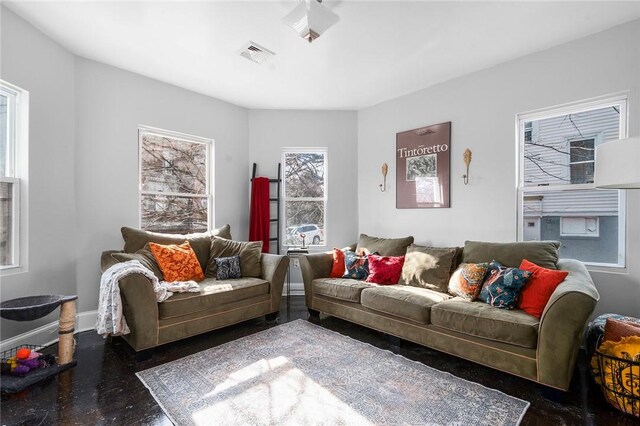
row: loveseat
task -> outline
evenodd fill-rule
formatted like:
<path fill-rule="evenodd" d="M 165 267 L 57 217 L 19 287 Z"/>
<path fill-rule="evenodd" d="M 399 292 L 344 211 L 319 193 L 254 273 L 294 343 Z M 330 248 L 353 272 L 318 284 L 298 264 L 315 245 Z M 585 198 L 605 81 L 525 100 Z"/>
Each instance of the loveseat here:
<path fill-rule="evenodd" d="M 137 352 L 146 351 L 160 345 L 265 315 L 269 321 L 275 319 L 279 310 L 284 280 L 288 267 L 288 257 L 279 255 L 259 254 L 259 266 L 253 277 L 219 280 L 214 277 L 207 277 L 198 283 L 200 291 L 196 293 L 176 293 L 164 302 L 158 303 L 150 280 L 141 274 L 129 275 L 119 281 L 124 316 L 131 332 L 121 337 Z M 111 250 L 103 252 L 101 258 L 102 273 L 115 263 L 139 259 L 146 267 L 145 246 L 150 242 L 161 244 L 179 244 L 189 241 L 204 272 L 209 262 L 212 240 L 219 237 L 221 241 L 231 242 L 230 226 L 225 226 L 205 233 L 182 235 L 161 234 L 123 227 L 122 234 L 125 242 L 123 250 Z"/>
<path fill-rule="evenodd" d="M 560 270 L 568 271 L 568 275 L 553 292 L 539 319 L 518 309 L 499 309 L 481 301 L 469 301 L 442 291 L 402 284 L 382 286 L 348 278 L 328 278 L 334 262 L 332 252 L 308 254 L 300 259 L 304 284 L 306 304 L 311 315 L 322 313 L 340 318 L 460 357 L 561 390 L 568 390 L 586 324 L 596 305 L 599 295 L 584 265 L 579 261 L 558 259 L 556 250 L 555 259 L 550 260 Z M 445 268 L 445 273 L 450 273 L 459 263 L 499 261 L 505 265 L 517 268 L 522 258 L 534 258 L 540 254 L 540 247 L 552 249 L 542 254 L 553 257 L 553 245 L 548 242 L 498 243 L 467 242 L 455 257 L 450 270 Z M 404 248 L 387 239 L 373 239 L 362 234 L 356 249 L 394 257 L 407 248 L 406 239 L 402 243 Z"/>

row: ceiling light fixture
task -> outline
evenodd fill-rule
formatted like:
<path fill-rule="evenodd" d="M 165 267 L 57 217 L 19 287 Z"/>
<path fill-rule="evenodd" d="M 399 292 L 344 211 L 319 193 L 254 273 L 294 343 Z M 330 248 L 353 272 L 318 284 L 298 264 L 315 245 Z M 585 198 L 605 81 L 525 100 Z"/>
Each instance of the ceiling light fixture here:
<path fill-rule="evenodd" d="M 324 33 L 328 29 L 339 21 L 340 17 L 326 7 L 321 4 L 322 0 L 301 0 L 299 4 L 288 14 L 283 19 L 285 23 L 296 31 L 299 35 L 310 43 Z"/>

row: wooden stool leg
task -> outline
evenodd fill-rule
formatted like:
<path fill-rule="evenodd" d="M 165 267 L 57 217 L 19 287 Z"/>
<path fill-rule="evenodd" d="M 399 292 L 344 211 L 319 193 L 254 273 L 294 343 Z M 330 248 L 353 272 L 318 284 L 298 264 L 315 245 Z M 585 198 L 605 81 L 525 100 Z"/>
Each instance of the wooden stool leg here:
<path fill-rule="evenodd" d="M 58 365 L 63 365 L 72 362 L 75 348 L 74 339 L 74 335 L 76 316 L 76 301 L 72 300 L 61 304 L 59 324 L 58 360 Z"/>

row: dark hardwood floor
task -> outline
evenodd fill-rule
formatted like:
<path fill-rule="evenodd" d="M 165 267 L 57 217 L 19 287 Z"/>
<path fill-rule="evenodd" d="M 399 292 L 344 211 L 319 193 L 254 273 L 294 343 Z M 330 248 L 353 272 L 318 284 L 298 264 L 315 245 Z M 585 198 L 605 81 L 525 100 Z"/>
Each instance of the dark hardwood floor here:
<path fill-rule="evenodd" d="M 93 332 L 85 332 L 76 335 L 77 347 L 76 354 L 77 366 L 49 380 L 12 395 L 2 395 L 0 417 L 2 425 L 170 425 L 171 423 L 145 387 L 135 376 L 135 372 L 174 360 L 295 319 L 309 319 L 303 297 L 292 297 L 289 308 L 284 299 L 278 320 L 274 322 L 256 319 L 157 348 L 151 360 L 136 363 L 132 350 L 120 339 L 104 340 Z M 543 387 L 534 383 L 344 321 L 331 317 L 310 320 L 316 324 L 441 370 L 528 401 L 532 403 L 523 420 L 522 425 L 638 425 L 637 419 L 618 412 L 604 401 L 599 390 L 589 379 L 585 356 L 581 354 L 570 390 L 558 401 L 549 400 Z"/>

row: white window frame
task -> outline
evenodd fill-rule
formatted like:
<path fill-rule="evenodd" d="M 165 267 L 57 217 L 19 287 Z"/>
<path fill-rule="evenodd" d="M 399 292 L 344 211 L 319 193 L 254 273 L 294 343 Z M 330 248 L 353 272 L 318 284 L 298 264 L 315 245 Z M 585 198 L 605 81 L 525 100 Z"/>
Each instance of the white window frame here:
<path fill-rule="evenodd" d="M 287 239 L 286 230 L 286 205 L 287 201 L 323 201 L 324 207 L 324 219 L 323 240 L 321 245 L 315 245 L 305 242 L 308 247 L 326 247 L 329 226 L 327 213 L 328 199 L 328 147 L 287 147 L 283 148 L 281 160 L 283 166 L 282 187 L 282 212 L 281 210 L 282 223 L 281 230 L 279 230 L 281 237 L 281 243 L 283 247 L 293 247 L 298 245 L 290 245 L 286 243 Z M 324 198 L 310 197 L 286 197 L 286 180 L 285 176 L 286 170 L 285 154 L 292 154 L 313 153 L 322 153 L 324 156 Z"/>
<path fill-rule="evenodd" d="M 206 198 L 208 207 L 207 218 L 207 230 L 211 229 L 215 221 L 215 209 L 214 202 L 215 196 L 213 188 L 215 188 L 213 177 L 215 176 L 214 171 L 214 153 L 215 141 L 212 139 L 143 125 L 139 125 L 138 130 L 138 221 L 139 227 L 142 228 L 142 199 L 143 195 L 155 195 L 178 196 L 201 198 Z M 196 143 L 203 144 L 207 147 L 206 152 L 206 187 L 205 194 L 177 193 L 172 192 L 146 191 L 142 191 L 142 140 L 143 134 L 152 134 L 157 136 L 170 138 L 190 143 Z"/>
<path fill-rule="evenodd" d="M 0 266 L 0 276 L 4 276 L 27 271 L 28 267 L 28 196 L 28 145 L 29 139 L 28 135 L 29 123 L 29 92 L 19 87 L 0 79 L 0 92 L 13 101 L 8 104 L 8 124 L 7 133 L 9 137 L 9 143 L 7 147 L 7 168 L 0 173 L 0 181 L 13 184 L 13 195 L 12 252 L 13 264 Z"/>
<path fill-rule="evenodd" d="M 517 114 L 515 120 L 517 150 L 516 151 L 517 179 L 516 183 L 517 199 L 517 228 L 516 233 L 517 241 L 523 241 L 524 221 L 523 212 L 525 194 L 532 192 L 536 193 L 558 191 L 596 189 L 595 183 L 583 184 L 552 184 L 544 186 L 526 186 L 524 180 L 524 149 L 525 145 L 524 128 L 525 122 L 545 119 L 619 105 L 620 109 L 619 138 L 623 139 L 628 137 L 628 91 L 617 94 L 589 99 L 584 101 L 574 102 L 558 106 Z M 627 223 L 626 218 L 626 190 L 618 190 L 618 263 L 583 262 L 592 270 L 599 270 L 606 271 L 610 269 L 622 269 L 626 268 L 627 243 L 626 238 Z M 595 146 L 599 144 L 599 135 L 595 136 Z M 579 139 L 590 139 L 591 137 Z"/>

